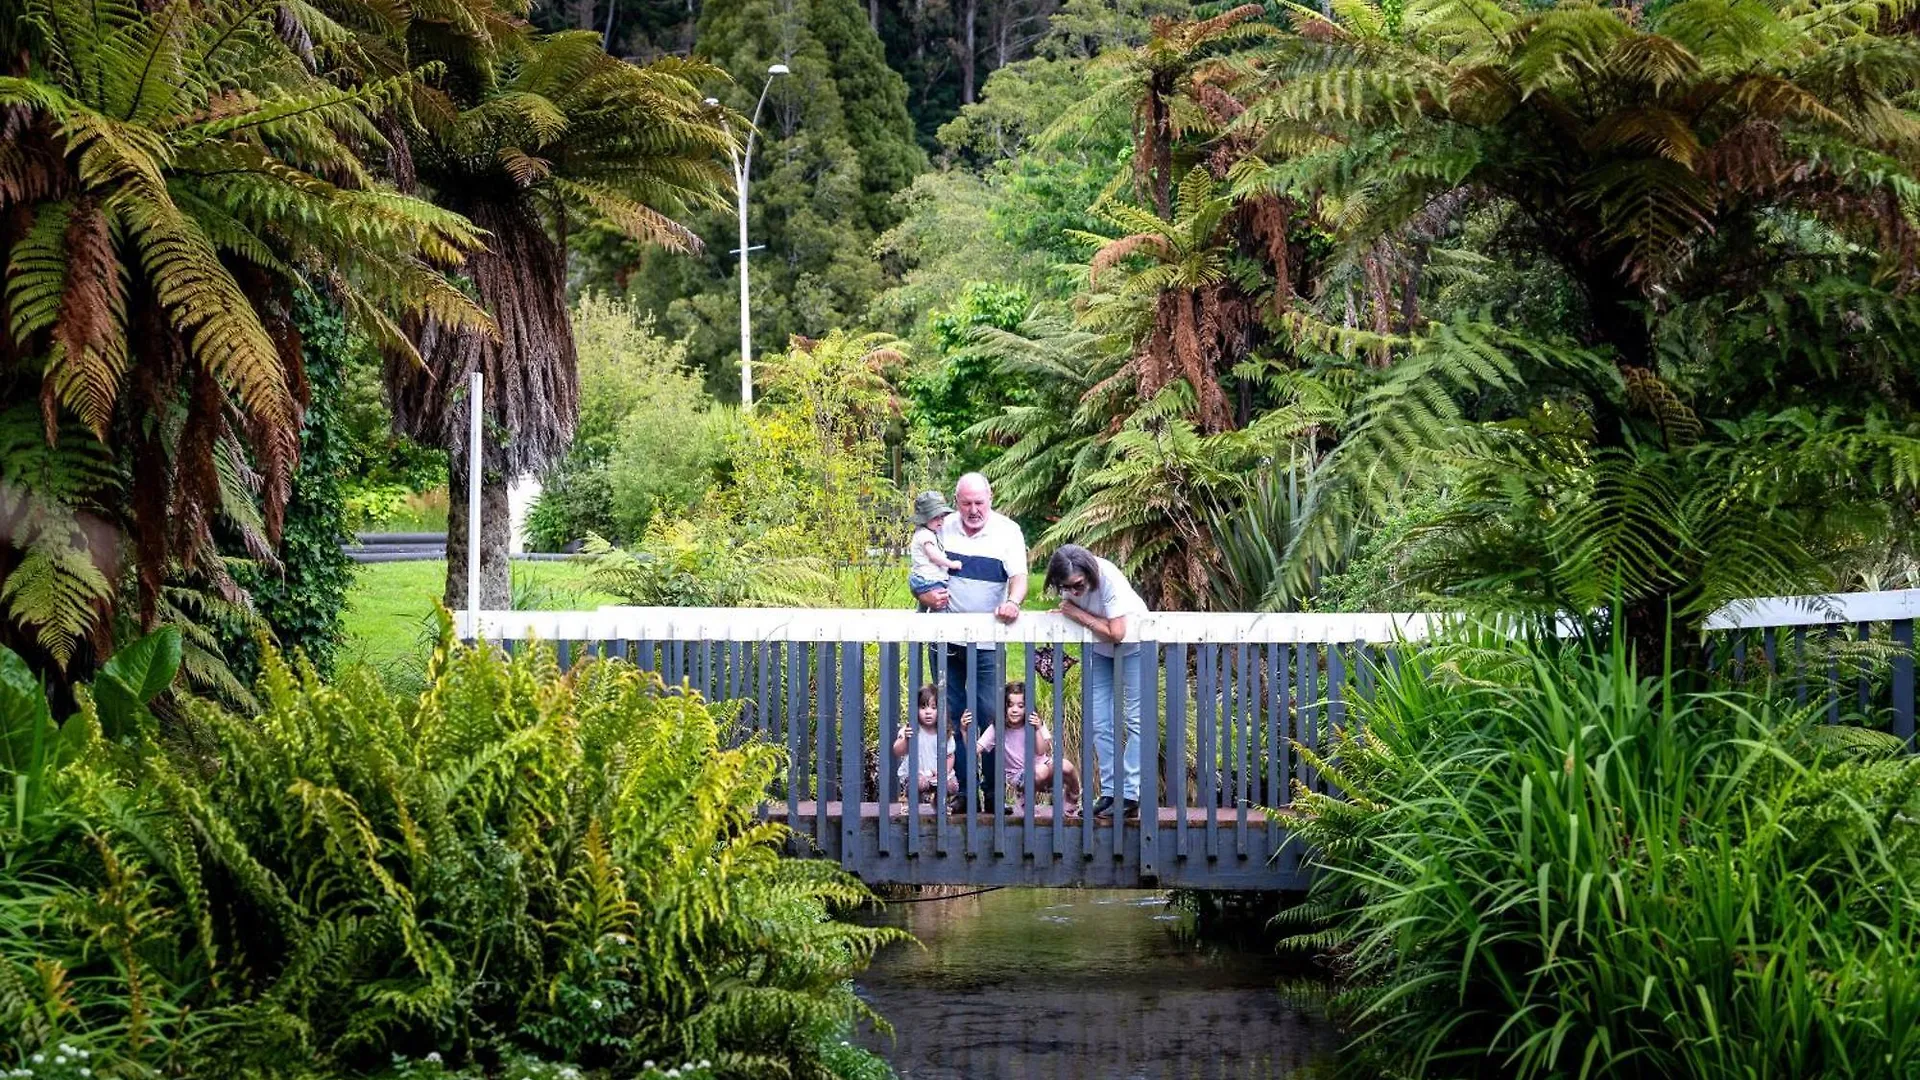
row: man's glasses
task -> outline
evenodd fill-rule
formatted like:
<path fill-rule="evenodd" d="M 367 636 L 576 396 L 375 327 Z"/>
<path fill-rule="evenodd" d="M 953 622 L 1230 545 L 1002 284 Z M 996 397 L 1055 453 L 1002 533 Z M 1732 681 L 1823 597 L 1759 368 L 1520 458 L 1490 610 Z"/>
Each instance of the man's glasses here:
<path fill-rule="evenodd" d="M 1062 583 L 1058 590 L 1064 595 L 1075 596 L 1083 594 L 1088 590 L 1088 584 L 1084 577 L 1071 579 Z"/>

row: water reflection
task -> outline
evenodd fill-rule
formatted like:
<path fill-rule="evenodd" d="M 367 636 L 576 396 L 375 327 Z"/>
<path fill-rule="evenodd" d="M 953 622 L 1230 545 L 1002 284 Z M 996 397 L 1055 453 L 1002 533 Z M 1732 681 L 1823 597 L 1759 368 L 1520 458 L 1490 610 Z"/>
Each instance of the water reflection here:
<path fill-rule="evenodd" d="M 1283 996 L 1274 987 L 1291 972 L 1261 946 L 1197 941 L 1158 893 L 1006 889 L 971 897 L 892 905 L 874 920 L 909 929 L 925 947 L 897 946 L 885 952 L 859 982 L 860 992 L 896 1027 L 894 1040 L 865 1031 L 862 1041 L 892 1061 L 903 1080 L 952 1080 L 1005 1077 L 1038 1080 L 1277 1080 L 1326 1063 L 1338 1038 L 1312 1003 Z"/>

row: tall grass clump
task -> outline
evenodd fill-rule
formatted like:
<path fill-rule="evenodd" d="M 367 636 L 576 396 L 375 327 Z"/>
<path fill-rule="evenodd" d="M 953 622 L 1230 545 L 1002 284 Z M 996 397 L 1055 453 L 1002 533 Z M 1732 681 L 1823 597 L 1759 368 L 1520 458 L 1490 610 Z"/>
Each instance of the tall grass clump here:
<path fill-rule="evenodd" d="M 1805 714 L 1765 693 L 1686 689 L 1672 676 L 1639 673 L 1622 649 L 1484 639 L 1439 646 L 1396 670 L 1382 670 L 1373 696 L 1353 704 L 1357 722 L 1311 758 L 1331 784 L 1332 794 L 1301 793 L 1299 834 L 1318 870 L 1309 903 L 1290 918 L 1318 926 L 1291 943 L 1326 951 L 1344 980 L 1337 1007 L 1354 1040 L 1348 1063 L 1359 1074 L 1434 1077 L 1920 1077 L 1920 761 L 1870 741 L 1823 738 Z"/>
<path fill-rule="evenodd" d="M 692 1061 L 699 1077 L 828 1077 L 877 1067 L 843 1042 L 863 1010 L 847 981 L 894 932 L 849 926 L 831 913 L 870 894 L 835 866 L 781 857 L 784 828 L 757 819 L 756 807 L 782 762 L 778 748 L 728 747 L 710 708 L 621 661 L 587 661 L 563 674 L 546 647 L 507 655 L 452 643 L 445 620 L 419 695 L 395 696 L 364 668 L 329 682 L 268 652 L 252 716 L 189 700 L 163 726 L 144 711 L 116 738 L 101 724 L 96 695 L 81 692 L 75 752 L 48 776 L 48 806 L 11 833 L 0 866 L 0 1072 L 87 1050 L 95 1075 L 292 1077 L 396 1074 L 482 1076 L 647 1076 Z"/>

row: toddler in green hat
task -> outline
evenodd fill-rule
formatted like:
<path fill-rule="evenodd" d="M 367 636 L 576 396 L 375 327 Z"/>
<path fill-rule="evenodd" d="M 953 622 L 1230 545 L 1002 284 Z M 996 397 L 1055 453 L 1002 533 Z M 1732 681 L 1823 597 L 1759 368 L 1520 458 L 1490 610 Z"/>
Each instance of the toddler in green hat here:
<path fill-rule="evenodd" d="M 916 599 L 928 591 L 946 586 L 950 571 L 962 569 L 963 563 L 947 557 L 940 536 L 942 527 L 952 511 L 942 494 L 936 491 L 925 491 L 915 498 L 913 520 L 916 527 L 910 539 L 910 564 L 909 586 Z M 922 602 L 921 611 L 933 610 Z"/>

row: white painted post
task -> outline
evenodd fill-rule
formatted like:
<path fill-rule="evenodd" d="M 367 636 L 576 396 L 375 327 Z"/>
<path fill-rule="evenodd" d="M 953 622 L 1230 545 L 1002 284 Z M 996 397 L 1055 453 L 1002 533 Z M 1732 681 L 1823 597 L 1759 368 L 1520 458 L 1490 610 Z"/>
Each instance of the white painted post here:
<path fill-rule="evenodd" d="M 753 393 L 751 370 L 751 337 L 749 283 L 748 223 L 748 162 L 742 161 L 736 168 L 737 209 L 738 223 L 740 292 L 739 303 L 740 362 L 741 398 L 743 408 L 752 409 Z"/>
<path fill-rule="evenodd" d="M 476 369 L 470 377 L 470 413 L 468 523 L 468 611 L 464 636 L 477 640 L 478 617 L 480 598 L 481 509 L 483 374 Z"/>

